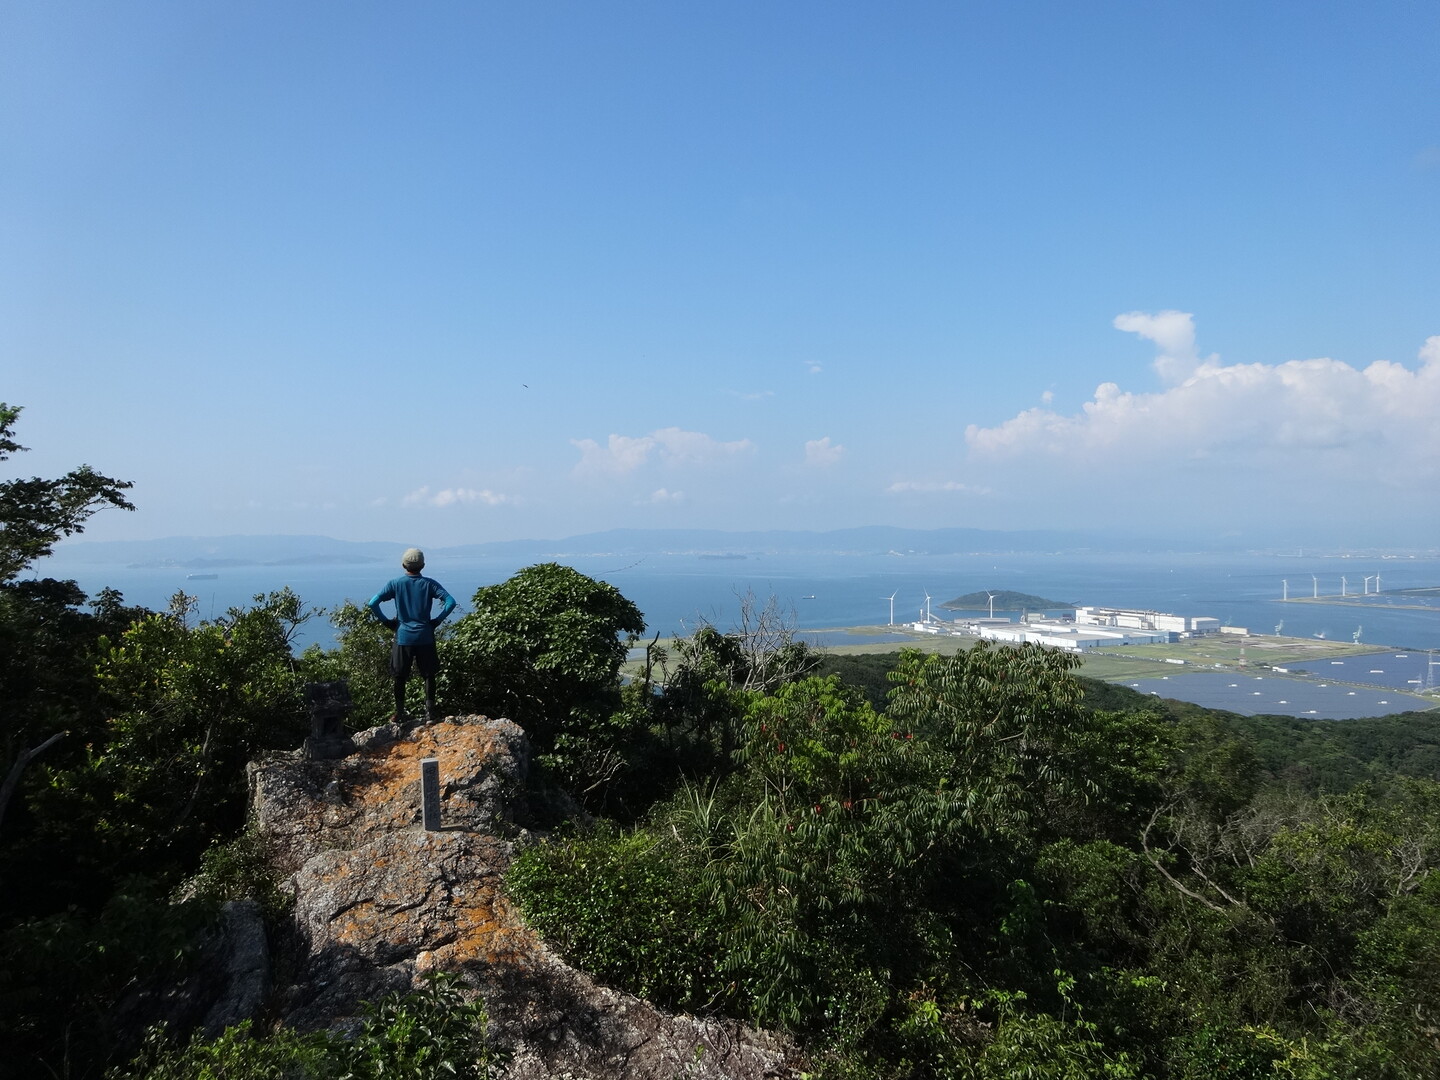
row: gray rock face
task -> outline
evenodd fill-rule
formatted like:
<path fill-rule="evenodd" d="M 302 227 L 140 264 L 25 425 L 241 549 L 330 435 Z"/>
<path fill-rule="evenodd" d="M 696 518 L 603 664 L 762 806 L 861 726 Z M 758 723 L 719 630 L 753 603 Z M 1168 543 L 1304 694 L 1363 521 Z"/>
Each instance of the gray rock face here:
<path fill-rule="evenodd" d="M 136 1052 L 145 1029 L 162 1022 L 176 1032 L 197 1032 L 207 1038 L 216 1038 L 227 1028 L 261 1015 L 271 990 L 270 952 L 259 905 L 251 900 L 225 901 L 215 923 L 196 940 L 197 961 L 183 977 L 173 982 L 143 981 L 132 986 L 110 1014 L 118 1040 L 117 1048 L 126 1056 Z M 0 1062 L 0 1075 L 8 1075 L 3 1066 Z"/>
<path fill-rule="evenodd" d="M 201 1028 L 207 1037 L 216 1037 L 227 1028 L 257 1014 L 263 1005 L 270 988 L 270 959 L 262 915 L 257 904 L 252 901 L 230 901 L 223 904 L 215 966 L 222 975 L 225 991 L 206 1014 Z"/>
<path fill-rule="evenodd" d="M 301 1029 L 345 1024 L 362 1003 L 394 990 L 408 990 L 432 968 L 458 972 L 486 998 L 493 1039 L 513 1052 L 506 1074 L 515 1080 L 550 1077 L 749 1078 L 790 1075 L 783 1041 L 738 1025 L 667 1014 L 632 996 L 603 987 L 566 965 L 527 929 L 503 892 L 502 875 L 526 833 L 515 821 L 529 766 L 529 745 L 521 728 L 509 721 L 460 716 L 406 733 L 392 727 L 356 735 L 357 753 L 335 760 L 306 760 L 300 755 L 273 756 L 251 765 L 251 810 L 296 897 L 286 950 L 288 979 L 277 989 L 281 1017 Z M 419 760 L 439 758 L 444 828 L 429 833 L 421 827 Z"/>

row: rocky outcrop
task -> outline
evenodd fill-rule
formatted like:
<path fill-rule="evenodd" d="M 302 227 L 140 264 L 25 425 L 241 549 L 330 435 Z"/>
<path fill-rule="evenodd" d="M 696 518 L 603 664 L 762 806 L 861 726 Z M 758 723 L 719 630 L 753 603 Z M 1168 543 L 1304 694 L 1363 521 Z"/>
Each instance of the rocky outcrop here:
<path fill-rule="evenodd" d="M 223 990 L 206 1013 L 201 1029 L 207 1037 L 216 1037 L 226 1029 L 256 1015 L 263 1007 L 271 976 L 270 959 L 261 910 L 254 901 L 227 901 L 223 906 L 208 969 L 212 979 Z"/>
<path fill-rule="evenodd" d="M 306 760 L 303 755 L 273 756 L 252 765 L 250 775 L 253 818 L 296 898 L 281 968 L 287 974 L 273 992 L 281 1019 L 302 1029 L 345 1024 L 366 1000 L 413 987 L 424 972 L 435 969 L 459 972 L 487 999 L 492 1038 L 513 1053 L 506 1074 L 514 1080 L 548 1077 L 751 1078 L 788 1075 L 783 1042 L 736 1024 L 668 1014 L 634 997 L 600 985 L 567 966 L 527 929 L 504 895 L 502 876 L 526 832 L 515 816 L 523 801 L 530 751 L 523 730 L 508 721 L 458 717 L 406 732 L 392 726 L 357 735 L 355 753 L 335 760 Z M 442 788 L 442 830 L 425 832 L 421 824 L 419 762 L 428 756 L 438 759 Z"/>
<path fill-rule="evenodd" d="M 114 1034 L 118 1058 L 137 1053 L 147 1028 L 159 1024 L 178 1032 L 194 1032 L 212 1040 L 230 1027 L 263 1014 L 271 987 L 271 957 L 261 908 L 254 900 L 233 900 L 222 903 L 217 919 L 194 940 L 194 959 L 179 978 L 142 979 L 132 984 L 113 1008 L 109 1018 Z"/>

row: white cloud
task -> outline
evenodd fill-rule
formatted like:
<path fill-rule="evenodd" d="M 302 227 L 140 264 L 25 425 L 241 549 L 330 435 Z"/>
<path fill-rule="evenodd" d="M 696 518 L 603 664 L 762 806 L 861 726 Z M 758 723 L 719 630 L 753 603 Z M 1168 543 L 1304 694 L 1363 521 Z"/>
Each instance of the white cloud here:
<path fill-rule="evenodd" d="M 755 401 L 764 400 L 775 396 L 774 391 L 768 390 L 750 392 L 730 391 L 728 392 L 734 396 L 746 401 Z"/>
<path fill-rule="evenodd" d="M 826 436 L 820 439 L 807 441 L 804 445 L 805 465 L 815 467 L 827 467 L 835 464 L 844 456 L 845 448 L 841 445 L 832 443 L 830 437 Z"/>
<path fill-rule="evenodd" d="M 623 474 L 635 471 L 648 462 L 653 454 L 664 465 L 707 464 L 754 451 L 754 444 L 748 439 L 726 442 L 716 440 L 707 434 L 669 427 L 638 437 L 611 434 L 604 446 L 591 439 L 572 439 L 571 443 L 580 450 L 581 458 L 576 467 L 577 472 L 599 472 Z"/>
<path fill-rule="evenodd" d="M 813 375 L 817 375 L 823 372 L 823 367 L 821 363 L 817 361 L 809 361 L 804 362 L 808 373 Z"/>
<path fill-rule="evenodd" d="M 1054 395 L 1053 391 L 1047 389 L 1041 393 L 1041 399 L 1042 403 L 1048 405 L 1052 403 L 1054 399 Z"/>
<path fill-rule="evenodd" d="M 683 502 L 685 498 L 684 491 L 671 491 L 662 487 L 654 491 L 646 498 L 637 502 L 657 505 Z"/>
<path fill-rule="evenodd" d="M 485 489 L 477 489 L 460 487 L 448 488 L 434 492 L 426 485 L 406 495 L 402 501 L 403 506 L 429 506 L 440 508 L 456 505 L 479 503 L 490 506 L 500 505 L 511 501 L 508 496 Z"/>
<path fill-rule="evenodd" d="M 718 441 L 708 435 L 672 427 L 656 431 L 653 435 L 660 447 L 662 460 L 672 463 L 706 463 L 753 451 L 754 445 L 747 439 L 726 442 Z"/>
<path fill-rule="evenodd" d="M 1322 469 L 1339 470 L 1350 476 L 1379 475 L 1403 461 L 1409 478 L 1440 472 L 1440 336 L 1436 336 L 1420 350 L 1418 368 L 1381 360 L 1360 369 L 1327 357 L 1280 363 L 1223 365 L 1214 356 L 1200 361 L 1183 380 L 1158 392 L 1127 391 L 1111 381 L 1100 385 L 1079 414 L 1063 415 L 1041 407 L 1028 410 L 995 427 L 970 426 L 965 433 L 972 460 L 992 461 L 1045 459 L 1050 471 L 1087 471 L 1125 461 L 1134 470 L 1173 468 L 1177 460 L 1210 461 L 1228 468 L 1269 467 L 1313 474 Z M 1165 312 L 1153 317 L 1135 313 L 1117 318 L 1116 325 L 1155 340 L 1161 351 L 1156 368 L 1174 370 L 1173 363 L 1194 358 L 1193 327 L 1187 314 Z"/>
<path fill-rule="evenodd" d="M 1192 314 L 1173 310 L 1165 310 L 1152 315 L 1137 311 L 1117 315 L 1113 321 L 1114 327 L 1123 331 L 1132 332 L 1155 343 L 1160 350 L 1154 362 L 1155 369 L 1166 382 L 1177 383 L 1189 376 L 1202 362 L 1195 349 L 1195 331 Z M 1213 355 L 1203 362 L 1218 362 L 1218 357 Z"/>
<path fill-rule="evenodd" d="M 989 494 L 989 489 L 956 481 L 897 481 L 884 490 L 890 494 L 925 493 L 960 493 L 980 495 Z"/>
<path fill-rule="evenodd" d="M 606 445 L 602 446 L 591 439 L 572 439 L 571 443 L 581 451 L 581 458 L 576 470 L 621 473 L 630 472 L 644 464 L 655 444 L 652 437 L 631 437 L 611 434 Z"/>

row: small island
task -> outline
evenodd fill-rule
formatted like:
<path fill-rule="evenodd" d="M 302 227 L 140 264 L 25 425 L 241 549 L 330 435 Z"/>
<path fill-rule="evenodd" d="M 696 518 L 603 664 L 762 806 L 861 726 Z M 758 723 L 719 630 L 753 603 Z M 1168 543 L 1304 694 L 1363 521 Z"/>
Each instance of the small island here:
<path fill-rule="evenodd" d="M 966 594 L 939 605 L 942 609 L 957 610 L 990 610 L 992 596 L 995 611 L 1074 609 L 1075 604 L 1049 600 L 1030 594 L 1008 590 L 1002 590 L 994 592 L 979 591 Z"/>

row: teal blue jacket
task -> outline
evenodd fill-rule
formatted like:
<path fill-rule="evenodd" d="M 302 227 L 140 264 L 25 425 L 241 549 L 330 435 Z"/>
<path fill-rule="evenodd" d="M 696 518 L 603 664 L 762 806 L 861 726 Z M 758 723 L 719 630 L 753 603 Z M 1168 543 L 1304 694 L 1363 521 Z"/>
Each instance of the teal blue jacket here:
<path fill-rule="evenodd" d="M 455 609 L 456 601 L 438 582 L 418 574 L 407 574 L 390 581 L 366 605 L 378 620 L 397 631 L 396 643 L 400 645 L 434 644 L 434 629 Z M 389 600 L 395 601 L 397 618 L 388 618 L 379 605 Z M 444 602 L 440 614 L 431 618 L 432 604 L 437 600 Z"/>

